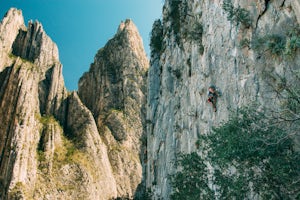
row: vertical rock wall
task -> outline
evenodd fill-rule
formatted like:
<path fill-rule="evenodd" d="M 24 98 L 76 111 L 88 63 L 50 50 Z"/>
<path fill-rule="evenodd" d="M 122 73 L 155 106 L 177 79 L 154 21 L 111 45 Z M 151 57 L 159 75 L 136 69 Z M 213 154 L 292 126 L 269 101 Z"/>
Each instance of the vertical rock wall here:
<path fill-rule="evenodd" d="M 179 153 L 189 153 L 197 150 L 196 142 L 202 134 L 208 134 L 213 126 L 217 126 L 223 121 L 228 119 L 230 112 L 254 101 L 260 105 L 277 108 L 278 104 L 266 81 L 266 77 L 262 75 L 264 71 L 275 72 L 291 81 L 292 79 L 288 71 L 292 69 L 299 69 L 300 61 L 299 51 L 292 60 L 286 60 L 279 57 L 273 57 L 267 53 L 259 53 L 251 49 L 251 45 L 241 45 L 243 41 L 253 41 L 257 38 L 271 33 L 285 36 L 287 31 L 299 26 L 299 1 L 232 1 L 233 5 L 248 10 L 251 18 L 248 25 L 234 23 L 227 20 L 227 13 L 222 9 L 223 1 L 219 0 L 190 1 L 184 0 L 177 1 L 173 0 L 166 0 L 163 11 L 163 23 L 155 22 L 152 37 L 156 37 L 158 32 L 162 30 L 161 46 L 152 44 L 151 65 L 149 71 L 147 123 L 148 144 L 147 148 L 148 156 L 146 181 L 148 188 L 154 193 L 154 199 L 168 199 L 171 191 L 169 176 L 177 170 L 174 164 Z M 210 84 L 216 85 L 223 93 L 217 104 L 218 111 L 214 113 L 212 108 L 207 102 L 207 89 Z"/>

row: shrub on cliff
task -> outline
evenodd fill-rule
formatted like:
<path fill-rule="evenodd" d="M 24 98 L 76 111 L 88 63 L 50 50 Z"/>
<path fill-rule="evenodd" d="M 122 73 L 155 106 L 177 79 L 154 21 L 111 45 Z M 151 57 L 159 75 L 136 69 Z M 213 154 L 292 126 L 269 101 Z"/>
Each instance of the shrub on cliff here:
<path fill-rule="evenodd" d="M 189 154 L 184 154 L 180 155 L 176 163 L 180 169 L 176 174 L 170 176 L 171 180 L 171 184 L 173 188 L 173 192 L 170 198 L 174 200 L 191 199 L 213 199 L 213 193 L 208 187 L 207 183 L 208 181 L 206 176 L 208 172 L 206 166 L 201 158 L 196 152 Z"/>
<path fill-rule="evenodd" d="M 245 108 L 239 112 L 239 114 L 231 117 L 231 119 L 220 127 L 214 129 L 212 134 L 208 136 L 207 141 L 209 141 L 209 158 L 213 164 L 218 167 L 215 174 L 216 180 L 216 185 L 220 186 L 220 193 L 222 198 L 235 197 L 239 199 L 247 198 L 251 192 L 265 199 L 292 199 L 299 196 L 300 180 L 300 153 L 294 150 L 293 133 L 289 133 L 273 123 L 273 119 L 269 119 L 264 113 L 252 108 Z"/>
<path fill-rule="evenodd" d="M 236 24 L 237 25 L 242 24 L 247 28 L 249 28 L 251 25 L 252 21 L 250 16 L 250 12 L 243 8 L 242 9 L 239 5 L 236 9 L 233 5 L 231 1 L 232 0 L 225 0 L 222 7 L 223 9 L 227 14 L 227 19 L 231 22 Z"/>
<path fill-rule="evenodd" d="M 251 42 L 251 47 L 258 52 L 263 54 L 266 53 L 272 56 L 273 57 L 279 57 L 294 58 L 300 48 L 300 27 L 298 26 L 293 28 L 285 33 L 277 34 L 268 34 L 261 36 L 254 36 Z"/>
<path fill-rule="evenodd" d="M 267 117 L 264 112 L 257 110 L 255 106 L 251 108 L 245 108 L 241 110 L 220 127 L 214 128 L 211 134 L 202 138 L 197 142 L 202 152 L 207 154 L 202 158 L 195 153 L 184 155 L 179 158 L 178 164 L 180 171 L 171 177 L 171 181 L 174 191 L 171 199 L 179 199 L 185 197 L 185 199 L 212 199 L 208 196 L 213 194 L 212 188 L 214 188 L 219 199 L 229 199 L 233 198 L 240 199 L 254 198 L 258 197 L 264 199 L 298 199 L 300 196 L 300 152 L 295 150 L 293 136 L 297 133 L 287 131 L 279 125 L 277 120 Z M 205 164 L 203 158 L 215 167 L 212 176 L 215 177 L 208 182 L 208 172 Z M 208 187 L 210 183 L 211 187 Z"/>
<path fill-rule="evenodd" d="M 163 29 L 162 25 L 161 20 L 159 20 L 159 19 L 155 21 L 153 25 L 152 30 L 150 37 L 150 45 L 152 53 L 160 53 L 163 47 Z"/>

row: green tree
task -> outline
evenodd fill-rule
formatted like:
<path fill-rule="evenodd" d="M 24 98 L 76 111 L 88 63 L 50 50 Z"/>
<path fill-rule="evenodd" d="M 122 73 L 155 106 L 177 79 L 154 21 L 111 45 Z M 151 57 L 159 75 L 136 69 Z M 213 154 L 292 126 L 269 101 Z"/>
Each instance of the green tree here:
<path fill-rule="evenodd" d="M 230 120 L 219 127 L 214 129 L 212 134 L 207 137 L 209 144 L 209 158 L 214 165 L 219 167 L 215 175 L 216 179 L 216 183 L 220 188 L 221 199 L 226 199 L 229 197 L 235 197 L 239 199 L 243 199 L 252 192 L 253 192 L 265 199 L 295 199 L 300 197 L 300 154 L 294 148 L 294 143 L 292 135 L 288 132 L 275 124 L 269 122 L 275 122 L 264 114 L 267 112 L 259 111 L 254 108 L 244 108 L 238 112 L 235 116 L 232 116 Z"/>
<path fill-rule="evenodd" d="M 186 199 L 184 200 L 207 199 L 212 199 L 213 195 L 212 191 L 209 189 L 208 184 L 207 176 L 208 172 L 206 166 L 201 158 L 197 153 L 194 152 L 190 154 L 184 154 L 180 155 L 176 163 L 181 170 L 171 176 L 171 185 L 173 188 L 173 192 L 171 195 L 171 200 L 181 200 Z"/>
<path fill-rule="evenodd" d="M 250 12 L 243 8 L 242 9 L 239 5 L 236 9 L 233 5 L 231 1 L 232 0 L 225 0 L 222 7 L 223 9 L 227 14 L 227 18 L 230 22 L 234 23 L 238 26 L 239 24 L 243 24 L 246 28 L 249 28 L 251 25 L 252 21 L 250 16 Z"/>
<path fill-rule="evenodd" d="M 269 108 L 263 108 L 255 104 L 238 110 L 231 115 L 229 120 L 218 127 L 213 128 L 211 134 L 202 137 L 196 142 L 199 151 L 202 151 L 203 159 L 196 153 L 181 155 L 176 163 L 178 166 L 179 171 L 171 176 L 171 185 L 173 189 L 172 199 L 215 199 L 213 194 L 217 194 L 217 199 L 249 199 L 253 198 L 266 199 L 300 199 L 300 151 L 295 142 L 299 138 L 300 128 L 300 89 L 294 85 L 299 85 L 300 81 L 300 70 L 296 67 L 286 69 L 289 74 L 289 80 L 273 72 L 266 72 L 265 81 L 273 95 L 276 94 L 277 98 L 278 106 L 275 111 Z M 214 167 L 213 179 L 208 180 L 207 162 Z M 215 188 L 216 191 L 212 192 L 211 188 Z M 211 185 L 214 187 L 207 187 Z"/>

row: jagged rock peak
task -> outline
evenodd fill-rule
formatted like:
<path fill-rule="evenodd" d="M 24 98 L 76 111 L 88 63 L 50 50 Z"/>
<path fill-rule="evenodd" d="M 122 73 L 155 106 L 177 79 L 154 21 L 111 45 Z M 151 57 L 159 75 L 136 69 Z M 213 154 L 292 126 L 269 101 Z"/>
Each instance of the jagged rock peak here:
<path fill-rule="evenodd" d="M 11 8 L 5 15 L 0 24 L 0 42 L 2 47 L 6 50 L 10 49 L 13 42 L 20 28 L 25 28 L 24 24 L 24 20 L 22 15 L 22 11 L 15 8 Z"/>
<path fill-rule="evenodd" d="M 127 196 L 132 197 L 139 192 L 138 187 L 142 180 L 142 167 L 140 158 L 141 148 L 141 139 L 144 132 L 142 123 L 145 119 L 144 103 L 145 104 L 146 73 L 149 66 L 149 62 L 144 51 L 142 40 L 136 27 L 131 20 L 127 20 L 121 23 L 116 34 L 104 47 L 99 50 L 89 71 L 84 74 L 80 79 L 78 89 L 78 94 L 83 104 L 87 106 L 93 115 L 99 131 L 108 150 L 108 156 L 113 172 L 117 187 L 117 197 L 123 197 Z"/>
<path fill-rule="evenodd" d="M 119 24 L 118 30 L 114 38 L 120 37 L 120 39 L 124 37 L 124 38 L 123 42 L 127 43 L 129 46 L 139 58 L 143 58 L 146 55 L 144 50 L 143 41 L 136 26 L 132 20 L 130 19 L 126 19 L 124 23 L 123 21 Z M 141 61 L 144 63 L 148 62 L 148 60 L 142 59 Z M 143 65 L 144 66 L 148 64 Z"/>
<path fill-rule="evenodd" d="M 49 66 L 59 62 L 59 55 L 57 46 L 45 32 L 41 23 L 37 21 L 33 22 L 29 20 L 28 28 L 24 30 L 20 29 L 19 33 L 14 42 L 12 46 L 12 53 L 15 55 L 28 60 L 40 66 Z"/>
<path fill-rule="evenodd" d="M 25 29 L 23 16 L 22 15 L 22 11 L 14 8 L 11 8 L 5 15 L 0 23 L 0 44 L 1 48 L 0 55 L 0 71 L 2 71 L 3 66 L 10 65 L 10 64 L 6 62 L 10 62 L 9 61 L 8 55 L 9 55 L 11 51 L 11 47 L 15 39 L 19 32 L 19 29 Z"/>
<path fill-rule="evenodd" d="M 137 31 L 137 29 L 135 25 L 131 19 L 126 19 L 125 22 L 122 21 L 119 26 L 118 29 L 118 33 L 119 33 L 125 30 L 133 30 Z"/>
<path fill-rule="evenodd" d="M 104 110 L 108 110 L 112 108 L 119 108 L 124 99 L 123 94 L 124 91 L 117 93 L 117 96 L 112 94 L 114 90 L 108 90 L 109 86 L 119 85 L 120 83 L 127 85 L 124 77 L 129 78 L 129 76 L 136 82 L 141 82 L 143 78 L 139 75 L 145 73 L 149 66 L 149 62 L 146 56 L 142 40 L 136 27 L 131 20 L 127 20 L 121 23 L 115 36 L 102 48 L 98 52 L 94 59 L 94 62 L 91 66 L 89 72 L 86 73 L 80 78 L 78 90 L 80 98 L 85 104 L 94 114 L 96 116 Z M 101 93 L 96 92 L 90 93 L 93 91 L 101 91 Z M 105 101 L 99 100 L 105 97 Z M 114 105 L 107 105 L 106 102 L 107 102 Z M 116 87 L 118 91 L 120 89 Z"/>

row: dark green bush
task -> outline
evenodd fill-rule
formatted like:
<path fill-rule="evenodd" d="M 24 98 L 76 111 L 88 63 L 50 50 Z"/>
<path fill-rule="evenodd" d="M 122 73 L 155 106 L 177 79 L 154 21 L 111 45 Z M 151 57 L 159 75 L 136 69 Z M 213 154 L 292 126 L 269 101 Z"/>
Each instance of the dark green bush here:
<path fill-rule="evenodd" d="M 289 57 L 294 57 L 298 49 L 300 49 L 300 27 L 296 27 L 288 32 L 287 37 L 285 48 L 285 55 Z"/>
<path fill-rule="evenodd" d="M 152 53 L 157 52 L 155 53 L 160 53 L 162 51 L 163 45 L 163 29 L 162 25 L 161 20 L 160 21 L 159 19 L 155 21 L 153 25 L 152 30 L 150 37 L 150 45 Z"/>
<path fill-rule="evenodd" d="M 242 48 L 251 46 L 250 45 L 250 40 L 248 39 L 242 39 L 240 42 L 240 47 Z"/>
<path fill-rule="evenodd" d="M 207 184 L 208 180 L 207 181 L 207 176 L 208 172 L 206 166 L 201 158 L 196 152 L 189 154 L 184 154 L 180 155 L 176 163 L 181 169 L 180 171 L 173 175 L 171 175 L 171 184 L 173 188 L 173 192 L 171 195 L 171 200 L 196 199 L 212 199 L 213 195 Z"/>
<path fill-rule="evenodd" d="M 199 47 L 199 52 L 202 56 L 204 52 L 204 46 L 201 44 Z"/>
<path fill-rule="evenodd" d="M 271 34 L 260 37 L 256 36 L 254 36 L 252 41 L 251 42 L 251 48 L 259 52 L 260 53 L 268 53 L 274 57 L 282 57 L 286 56 L 288 58 L 293 58 L 296 54 L 297 50 L 300 49 L 300 33 L 299 28 L 295 28 L 287 33 L 286 35 L 282 34 L 281 35 L 277 34 Z"/>
<path fill-rule="evenodd" d="M 193 26 L 191 30 L 187 29 L 185 29 L 184 33 L 183 31 L 183 36 L 189 40 L 194 41 L 201 43 L 202 43 L 202 41 L 203 27 L 201 23 L 197 23 L 197 21 Z"/>
<path fill-rule="evenodd" d="M 265 114 L 254 109 L 246 108 L 240 111 L 238 115 L 231 117 L 231 119 L 220 127 L 214 129 L 212 134 L 207 137 L 210 144 L 209 156 L 214 165 L 219 167 L 216 173 L 216 183 L 221 187 L 220 191 L 222 198 L 235 197 L 239 199 L 244 199 L 246 194 L 250 194 L 249 182 L 253 184 L 253 190 L 264 199 L 293 199 L 299 195 L 300 191 L 300 153 L 294 150 L 294 143 L 292 138 L 286 131 L 275 125 L 269 125 L 270 121 Z M 230 166 L 234 166 L 236 173 L 223 173 L 229 170 Z"/>
<path fill-rule="evenodd" d="M 263 111 L 258 111 L 254 106 L 251 108 L 245 108 L 240 110 L 238 114 L 231 116 L 230 120 L 225 123 L 221 126 L 213 129 L 211 134 L 200 139 L 197 144 L 202 152 L 208 152 L 206 159 L 214 168 L 214 181 L 219 199 L 248 199 L 250 194 L 254 192 L 259 198 L 266 199 L 299 199 L 300 195 L 300 153 L 294 149 L 294 141 L 290 134 L 276 124 L 272 124 L 274 121 L 268 118 Z M 171 176 L 171 185 L 173 188 L 171 199 L 215 199 L 214 194 L 208 186 L 209 182 L 207 177 L 208 171 L 203 159 L 196 153 L 193 153 L 185 155 L 181 155 L 176 163 L 181 170 Z M 205 148 L 202 141 L 205 141 Z"/>
<path fill-rule="evenodd" d="M 182 73 L 180 69 L 176 69 L 172 71 L 174 72 L 173 73 L 177 79 L 180 79 L 182 75 Z"/>
<path fill-rule="evenodd" d="M 252 21 L 250 16 L 250 12 L 243 8 L 242 9 L 239 5 L 236 9 L 231 2 L 231 0 L 225 0 L 222 7 L 227 14 L 227 18 L 231 23 L 235 23 L 237 25 L 242 24 L 247 28 L 249 28 L 251 25 Z"/>
<path fill-rule="evenodd" d="M 171 1 L 170 2 L 170 11 L 169 16 L 171 20 L 171 27 L 174 33 L 176 38 L 175 38 L 177 43 L 179 44 L 180 38 L 180 33 L 181 25 L 182 15 L 180 10 L 180 6 L 183 2 L 183 0 L 173 0 Z"/>

